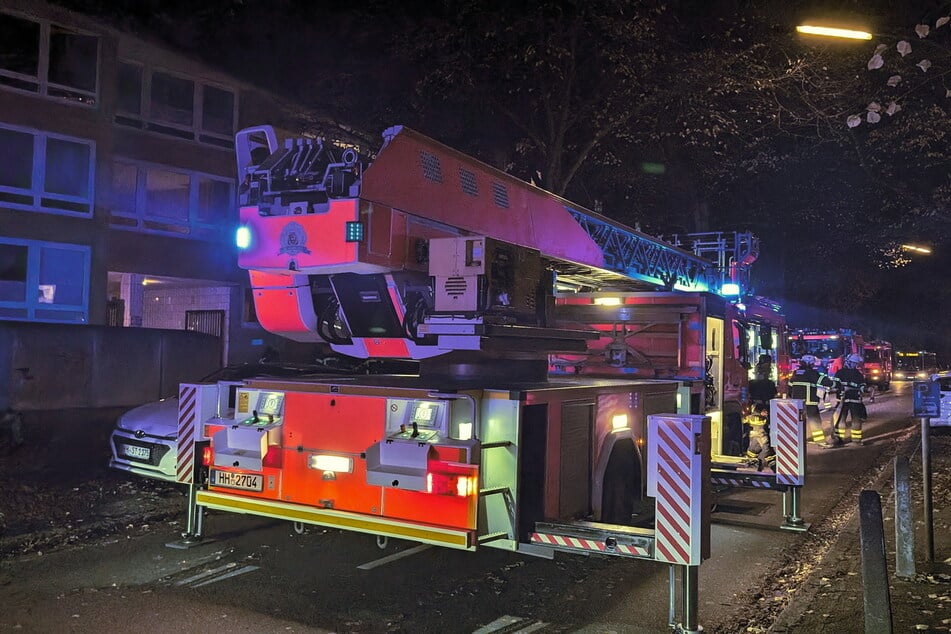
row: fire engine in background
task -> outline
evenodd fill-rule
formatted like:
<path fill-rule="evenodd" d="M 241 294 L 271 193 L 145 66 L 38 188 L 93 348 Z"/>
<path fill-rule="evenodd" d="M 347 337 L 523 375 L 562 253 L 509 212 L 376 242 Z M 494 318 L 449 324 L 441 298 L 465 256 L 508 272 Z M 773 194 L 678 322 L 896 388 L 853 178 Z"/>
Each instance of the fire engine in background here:
<path fill-rule="evenodd" d="M 729 274 L 711 260 L 576 206 L 401 126 L 385 130 L 383 147 L 366 168 L 355 152 L 311 139 L 296 139 L 279 146 L 272 127 L 241 130 L 236 138 L 240 187 L 239 265 L 249 271 L 258 322 L 268 330 L 296 341 L 327 342 L 336 351 L 353 357 L 418 359 L 419 375 L 346 376 L 308 380 L 254 378 L 237 389 L 234 417 L 214 419 L 216 391 L 182 386 L 180 438 L 197 437 L 196 424 L 210 435 L 210 446 L 200 447 L 208 477 L 194 494 L 197 506 L 292 520 L 470 550 L 486 546 L 548 556 L 554 549 L 649 558 L 692 565 L 708 555 L 709 486 L 695 477 L 709 471 L 709 431 L 706 427 L 675 434 L 671 446 L 649 441 L 649 423 L 679 410 L 691 424 L 733 399 L 741 406 L 745 369 L 760 354 L 777 354 L 784 340 L 779 318 L 757 304 L 742 308 L 714 295 Z M 625 351 L 613 355 L 625 369 L 642 353 L 655 367 L 650 373 L 548 375 L 551 358 L 586 358 L 603 333 L 567 324 L 560 310 L 600 294 L 621 298 L 633 316 L 623 320 Z M 676 513 L 654 511 L 658 473 L 679 477 Z M 644 349 L 634 332 L 662 317 L 668 322 L 643 339 L 658 349 Z M 641 527 L 676 519 L 676 535 Z M 629 298 L 667 288 L 652 301 Z M 660 459 L 679 461 L 668 470 L 656 468 Z M 703 383 L 711 378 L 718 395 L 711 398 Z M 649 453 L 664 446 L 664 457 Z"/>
<path fill-rule="evenodd" d="M 851 354 L 864 355 L 865 343 L 861 335 L 849 329 L 823 330 L 798 329 L 789 332 L 790 364 L 792 372 L 799 366 L 799 359 L 805 354 L 810 354 L 816 357 L 819 363 L 828 375 L 833 375 L 843 367 L 845 357 Z"/>
<path fill-rule="evenodd" d="M 865 342 L 862 354 L 863 358 L 863 373 L 868 384 L 873 385 L 881 390 L 888 390 L 892 379 L 893 371 L 893 352 L 891 343 L 881 340 Z"/>
<path fill-rule="evenodd" d="M 939 371 L 936 355 L 936 353 L 922 350 L 920 351 L 897 351 L 895 354 L 895 363 L 894 378 L 897 380 L 924 380 L 928 378 Z"/>

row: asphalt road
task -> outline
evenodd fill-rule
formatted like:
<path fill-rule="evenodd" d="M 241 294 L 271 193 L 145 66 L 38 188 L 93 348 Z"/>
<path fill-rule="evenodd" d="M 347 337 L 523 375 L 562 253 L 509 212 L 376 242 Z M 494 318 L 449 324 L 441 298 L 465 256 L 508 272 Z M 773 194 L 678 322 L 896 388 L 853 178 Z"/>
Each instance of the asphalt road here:
<path fill-rule="evenodd" d="M 182 523 L 174 522 L 125 536 L 77 546 L 46 555 L 31 555 L 3 562 L 0 572 L 0 632 L 146 632 L 209 631 L 248 632 L 498 632 L 504 623 L 521 623 L 520 632 L 668 632 L 668 566 L 646 561 L 562 554 L 550 561 L 489 549 L 466 553 L 392 540 L 382 550 L 372 536 L 309 527 L 299 535 L 291 523 L 213 512 L 205 520 L 206 542 L 185 551 L 165 546 L 178 539 Z M 760 599 L 757 590 L 787 553 L 811 544 L 810 533 L 783 530 L 783 501 L 781 493 L 758 490 L 720 491 L 712 530 L 712 557 L 700 567 L 699 623 L 709 632 L 736 632 L 738 614 Z M 830 523 L 876 475 L 876 466 L 891 458 L 895 440 L 913 424 L 908 384 L 896 386 L 870 406 L 866 446 L 824 450 L 810 445 L 801 513 L 807 523 Z"/>

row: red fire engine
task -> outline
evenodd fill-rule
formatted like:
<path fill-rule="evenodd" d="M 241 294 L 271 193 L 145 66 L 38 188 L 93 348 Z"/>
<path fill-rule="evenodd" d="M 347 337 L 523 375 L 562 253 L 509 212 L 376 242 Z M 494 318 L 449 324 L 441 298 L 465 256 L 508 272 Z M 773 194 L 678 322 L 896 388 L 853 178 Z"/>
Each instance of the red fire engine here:
<path fill-rule="evenodd" d="M 496 170 L 402 126 L 386 130 L 382 148 L 367 166 L 354 151 L 315 139 L 291 139 L 280 147 L 273 129 L 264 125 L 237 133 L 239 186 L 239 265 L 249 271 L 257 318 L 264 328 L 298 342 L 325 342 L 339 353 L 359 358 L 419 360 L 419 375 L 379 375 L 247 380 L 235 388 L 233 415 L 220 418 L 222 392 L 217 385 L 185 384 L 180 389 L 180 458 L 180 481 L 189 483 L 189 536 L 201 537 L 201 507 L 289 520 L 469 550 L 486 546 L 551 557 L 553 551 L 595 552 L 682 565 L 684 613 L 694 618 L 698 564 L 709 555 L 710 457 L 735 458 L 741 448 L 729 428 L 742 414 L 754 365 L 767 355 L 781 374 L 788 368 L 785 323 L 776 306 L 760 297 L 740 300 L 733 287 L 756 258 L 759 243 L 749 234 L 704 234 L 664 241 L 638 232 Z M 796 401 L 772 402 L 772 411 L 790 452 L 777 462 L 776 483 L 799 490 L 804 473 L 802 431 Z M 795 494 L 788 528 L 803 530 Z"/>
<path fill-rule="evenodd" d="M 237 389 L 234 418 L 214 418 L 217 391 L 185 385 L 180 398 L 182 438 L 210 435 L 194 501 L 199 506 L 304 522 L 470 550 L 487 546 L 538 554 L 591 551 L 694 565 L 708 555 L 709 471 L 711 419 L 718 426 L 744 406 L 746 382 L 759 354 L 786 365 L 784 322 L 775 307 L 759 299 L 743 305 L 717 294 L 745 256 L 723 266 L 691 249 L 650 237 L 491 168 L 411 130 L 398 126 L 385 131 L 383 147 L 366 167 L 355 152 L 314 139 L 290 140 L 280 147 L 273 129 L 265 126 L 240 131 L 236 140 L 240 185 L 239 265 L 249 271 L 258 320 L 266 329 L 297 341 L 326 342 L 336 351 L 353 357 L 419 359 L 419 376 L 374 375 L 297 380 L 251 379 Z M 661 505 L 668 477 L 681 478 L 677 512 Z M 691 431 L 665 427 L 678 414 Z M 679 461 L 675 469 L 658 468 L 666 460 Z M 717 453 L 723 454 L 724 435 L 719 431 Z M 589 310 L 612 310 L 591 320 Z"/>
<path fill-rule="evenodd" d="M 560 326 L 553 316 L 555 284 L 587 291 L 653 289 L 661 285 L 704 291 L 717 280 L 712 262 L 591 213 L 402 127 L 387 129 L 383 148 L 365 170 L 356 153 L 314 140 L 293 140 L 281 148 L 271 127 L 240 131 L 236 141 L 240 175 L 239 265 L 250 272 L 257 317 L 266 329 L 298 341 L 326 341 L 335 351 L 355 357 L 419 359 L 419 376 L 375 376 L 307 381 L 250 380 L 238 390 L 235 420 L 210 420 L 207 487 L 197 494 L 202 506 L 298 520 L 466 549 L 484 545 L 525 551 L 601 549 L 629 556 L 653 556 L 657 541 L 629 526 L 654 520 L 647 447 L 649 415 L 677 412 L 678 381 L 547 376 L 550 353 L 582 354 L 597 332 Z M 602 522 L 595 529 L 577 520 Z"/>
<path fill-rule="evenodd" d="M 863 354 L 865 347 L 864 337 L 850 329 L 823 330 L 797 329 L 789 333 L 789 343 L 791 366 L 791 370 L 795 370 L 802 355 L 809 354 L 814 355 L 827 374 L 833 375 L 843 367 L 845 357 L 851 354 Z"/>
<path fill-rule="evenodd" d="M 863 370 L 868 385 L 873 385 L 882 390 L 888 390 L 892 379 L 893 369 L 893 349 L 891 343 L 883 340 L 865 342 L 862 354 L 864 360 L 863 365 Z"/>

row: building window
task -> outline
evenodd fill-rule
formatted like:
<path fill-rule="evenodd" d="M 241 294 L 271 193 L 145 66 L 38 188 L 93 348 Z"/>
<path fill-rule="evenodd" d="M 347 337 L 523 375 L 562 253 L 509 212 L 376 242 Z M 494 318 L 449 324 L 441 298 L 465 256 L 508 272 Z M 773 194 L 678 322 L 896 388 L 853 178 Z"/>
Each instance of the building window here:
<path fill-rule="evenodd" d="M 211 86 L 203 86 L 202 115 L 202 129 L 207 132 L 231 137 L 234 132 L 234 93 Z"/>
<path fill-rule="evenodd" d="M 91 216 L 93 204 L 93 173 L 95 146 L 93 142 L 30 130 L 0 127 L 0 147 L 4 148 L 4 161 L 0 162 L 0 204 L 15 208 Z"/>
<path fill-rule="evenodd" d="M 159 72 L 153 72 L 151 81 L 150 114 L 152 119 L 165 123 L 193 128 L 194 116 L 194 101 L 195 85 L 192 81 Z"/>
<path fill-rule="evenodd" d="M 188 174 L 175 172 L 157 168 L 147 168 L 146 173 L 146 193 L 145 216 L 182 222 L 187 222 L 189 214 L 189 200 L 190 178 Z"/>
<path fill-rule="evenodd" d="M 74 323 L 88 323 L 88 308 L 90 247 L 79 245 L 0 238 L 0 319 Z"/>
<path fill-rule="evenodd" d="M 92 105 L 97 104 L 100 38 L 96 35 L 81 32 L 45 21 L 37 21 L 0 12 L 0 85 L 46 96 L 61 98 L 74 102 Z"/>
<path fill-rule="evenodd" d="M 118 104 L 115 119 L 116 123 L 189 140 L 195 140 L 221 147 L 232 148 L 236 117 L 236 96 L 234 91 L 130 62 L 120 62 L 118 73 Z"/>
<path fill-rule="evenodd" d="M 121 160 L 112 162 L 112 189 L 110 223 L 114 227 L 169 234 L 200 239 L 218 240 L 227 235 L 234 206 L 234 184 L 231 180 L 201 173 L 142 163 Z"/>

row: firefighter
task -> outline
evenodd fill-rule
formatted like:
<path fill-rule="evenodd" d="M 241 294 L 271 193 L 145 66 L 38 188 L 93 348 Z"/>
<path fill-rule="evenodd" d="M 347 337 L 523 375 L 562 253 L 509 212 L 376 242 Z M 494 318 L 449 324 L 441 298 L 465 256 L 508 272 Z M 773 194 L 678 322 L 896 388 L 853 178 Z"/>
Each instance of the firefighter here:
<path fill-rule="evenodd" d="M 858 354 L 852 354 L 845 358 L 844 366 L 836 373 L 835 378 L 838 384 L 838 394 L 841 404 L 834 426 L 836 437 L 843 443 L 854 442 L 859 445 L 863 445 L 862 426 L 867 417 L 867 411 L 861 397 L 867 390 L 866 378 L 858 368 L 864 359 Z"/>
<path fill-rule="evenodd" d="M 777 388 L 775 382 L 770 378 L 772 365 L 772 359 L 767 353 L 759 356 L 755 371 L 755 379 L 749 382 L 749 396 L 751 403 L 751 409 L 750 414 L 746 416 L 744 421 L 748 426 L 748 434 L 749 442 L 746 454 L 746 464 L 759 470 L 766 468 L 774 470 L 775 462 L 775 452 L 770 444 L 768 426 L 769 401 L 777 396 Z"/>
<path fill-rule="evenodd" d="M 744 421 L 749 427 L 749 442 L 746 452 L 746 465 L 760 471 L 765 468 L 775 471 L 776 455 L 769 441 L 768 416 L 768 406 L 761 403 L 754 403 L 752 412 L 746 416 Z"/>
<path fill-rule="evenodd" d="M 806 354 L 801 357 L 799 366 L 789 379 L 789 390 L 791 398 L 804 400 L 804 411 L 811 441 L 828 448 L 840 446 L 842 442 L 835 436 L 830 419 L 828 426 L 824 427 L 819 408 L 819 398 L 818 393 L 820 388 L 829 389 L 833 388 L 836 384 L 834 379 L 816 369 L 817 361 L 816 357 L 810 354 Z"/>

